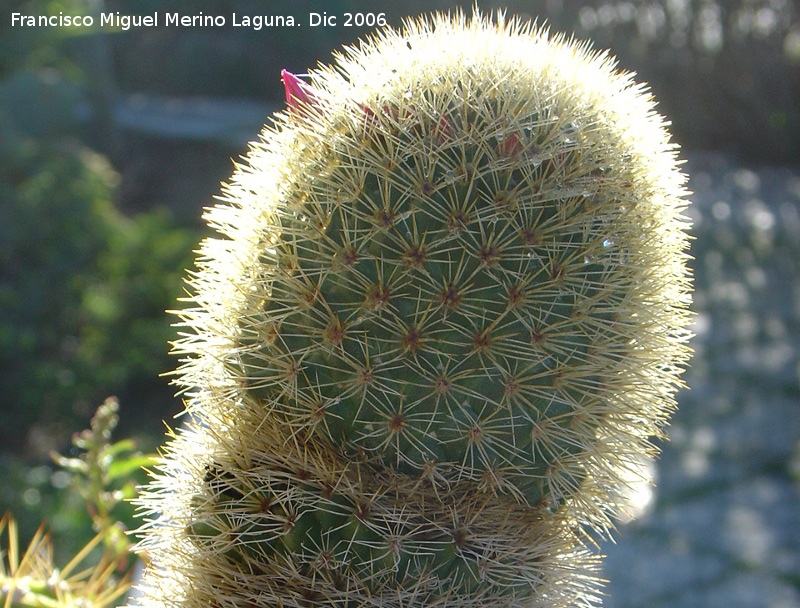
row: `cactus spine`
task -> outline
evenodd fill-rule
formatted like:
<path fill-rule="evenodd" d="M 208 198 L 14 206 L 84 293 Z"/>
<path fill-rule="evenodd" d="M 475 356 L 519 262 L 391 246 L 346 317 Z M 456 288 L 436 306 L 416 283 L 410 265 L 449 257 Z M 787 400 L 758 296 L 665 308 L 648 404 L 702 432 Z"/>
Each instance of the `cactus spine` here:
<path fill-rule="evenodd" d="M 310 74 L 308 84 L 284 72 L 289 107 L 267 127 L 207 218 L 223 237 L 205 241 L 192 281 L 194 307 L 181 312 L 186 333 L 176 344 L 191 423 L 173 437 L 142 506 L 158 516 L 146 526 L 142 546 L 154 560 L 145 582 L 145 605 L 196 607 L 517 606 L 550 607 L 592 604 L 596 597 L 595 558 L 584 547 L 584 529 L 605 530 L 620 504 L 620 487 L 639 458 L 655 453 L 649 440 L 663 431 L 687 356 L 689 286 L 684 181 L 663 123 L 648 95 L 606 57 L 526 24 L 459 15 L 409 22 L 403 31 L 387 30 Z"/>

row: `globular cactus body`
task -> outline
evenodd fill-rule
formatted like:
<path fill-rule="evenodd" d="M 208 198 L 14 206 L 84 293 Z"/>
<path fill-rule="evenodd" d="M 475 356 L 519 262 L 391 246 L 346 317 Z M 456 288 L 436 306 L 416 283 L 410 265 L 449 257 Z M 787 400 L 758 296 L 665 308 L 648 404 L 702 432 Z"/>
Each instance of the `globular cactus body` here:
<path fill-rule="evenodd" d="M 151 524 L 142 546 L 156 556 L 147 593 L 161 606 L 558 606 L 592 602 L 594 586 L 587 577 L 593 561 L 580 542 L 581 526 L 606 527 L 621 485 L 667 419 L 687 356 L 688 292 L 683 182 L 668 135 L 648 96 L 604 56 L 520 24 L 438 17 L 381 35 L 339 57 L 335 66 L 314 71 L 307 84 L 284 72 L 290 110 L 277 116 L 226 189 L 224 203 L 208 212 L 209 221 L 227 238 L 205 242 L 194 283 L 196 308 L 181 312 L 189 332 L 176 346 L 187 358 L 180 375 L 195 422 L 175 437 L 144 506 L 163 514 Z"/>

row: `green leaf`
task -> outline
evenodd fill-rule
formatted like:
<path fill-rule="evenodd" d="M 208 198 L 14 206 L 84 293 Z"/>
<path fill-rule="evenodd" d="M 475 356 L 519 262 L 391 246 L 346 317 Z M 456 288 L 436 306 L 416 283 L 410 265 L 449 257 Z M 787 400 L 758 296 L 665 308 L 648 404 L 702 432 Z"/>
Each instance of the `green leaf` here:
<path fill-rule="evenodd" d="M 146 467 L 151 466 L 156 463 L 155 456 L 151 455 L 138 455 L 128 459 L 114 461 L 110 466 L 107 473 L 107 481 L 112 482 L 118 479 L 131 477 L 135 473 Z"/>
<path fill-rule="evenodd" d="M 111 458 L 114 458 L 123 452 L 135 450 L 136 445 L 134 440 L 130 439 L 123 439 L 107 446 L 104 449 L 104 456 Z"/>

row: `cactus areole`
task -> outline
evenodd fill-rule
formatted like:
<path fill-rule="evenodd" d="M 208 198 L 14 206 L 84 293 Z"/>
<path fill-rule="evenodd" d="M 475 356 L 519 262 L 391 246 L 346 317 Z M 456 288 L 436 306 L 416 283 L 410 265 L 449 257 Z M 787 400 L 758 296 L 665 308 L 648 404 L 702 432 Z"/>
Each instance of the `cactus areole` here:
<path fill-rule="evenodd" d="M 175 344 L 190 422 L 174 434 L 141 504 L 151 515 L 140 544 L 152 561 L 143 583 L 143 605 L 178 607 L 550 607 L 596 604 L 595 556 L 585 548 L 585 531 L 606 531 L 623 503 L 621 490 L 641 457 L 653 456 L 688 359 L 690 281 L 687 259 L 684 176 L 677 167 L 675 149 L 649 95 L 606 56 L 528 24 L 477 15 L 435 16 L 382 32 L 301 78 L 284 71 L 288 109 L 275 115 L 206 216 L 219 235 L 204 242 L 191 283 L 191 306 L 180 312 L 184 334 Z"/>

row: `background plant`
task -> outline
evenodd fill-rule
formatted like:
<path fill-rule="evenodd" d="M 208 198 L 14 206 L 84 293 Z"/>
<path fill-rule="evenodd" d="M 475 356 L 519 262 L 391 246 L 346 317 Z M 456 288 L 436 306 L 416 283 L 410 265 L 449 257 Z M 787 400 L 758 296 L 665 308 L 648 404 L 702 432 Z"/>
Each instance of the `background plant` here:
<path fill-rule="evenodd" d="M 154 456 L 141 454 L 131 439 L 112 442 L 111 435 L 118 422 L 119 403 L 111 397 L 99 407 L 92 419 L 90 428 L 74 436 L 73 443 L 76 455 L 68 458 L 54 453 L 53 458 L 69 479 L 70 492 L 84 508 L 90 517 L 95 534 L 83 545 L 79 526 L 72 526 L 68 534 L 58 540 L 59 550 L 57 554 L 53 541 L 42 523 L 23 551 L 17 520 L 7 512 L 0 521 L 0 537 L 4 541 L 0 556 L 0 601 L 5 608 L 76 608 L 80 606 L 99 608 L 114 605 L 122 599 L 128 590 L 136 558 L 131 553 L 132 541 L 126 533 L 125 522 L 131 519 L 131 507 L 127 502 L 136 495 L 135 482 L 141 478 L 142 468 L 154 463 Z"/>

